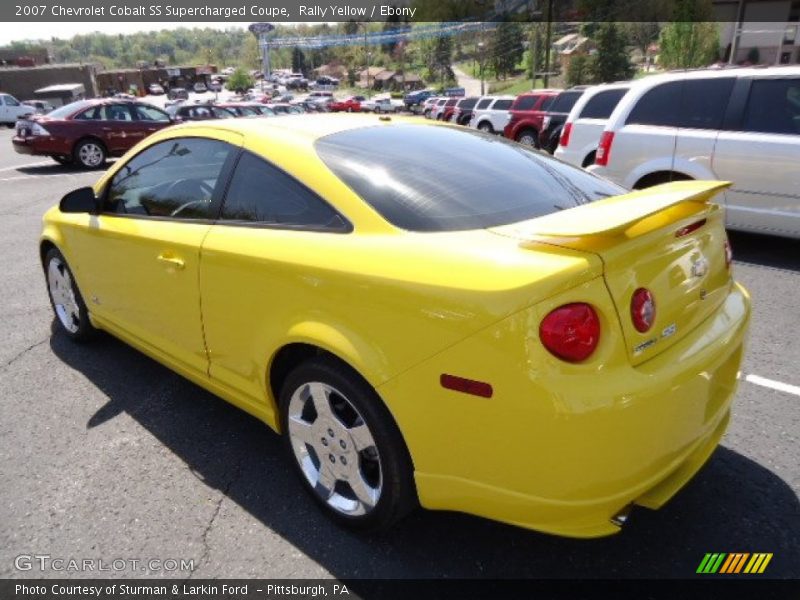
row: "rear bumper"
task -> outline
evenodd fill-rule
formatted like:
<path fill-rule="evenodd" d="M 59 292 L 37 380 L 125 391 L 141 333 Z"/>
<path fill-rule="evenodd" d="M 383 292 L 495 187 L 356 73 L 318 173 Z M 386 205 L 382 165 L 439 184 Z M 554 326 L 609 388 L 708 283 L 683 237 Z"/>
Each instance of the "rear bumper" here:
<path fill-rule="evenodd" d="M 23 137 L 16 136 L 12 138 L 12 144 L 16 152 L 20 154 L 33 155 L 44 155 L 48 156 L 57 155 L 70 155 L 71 149 L 65 141 L 59 138 L 49 137 Z"/>
<path fill-rule="evenodd" d="M 750 315 L 750 300 L 745 290 L 733 283 L 729 295 L 717 311 L 679 343 L 637 367 L 615 354 L 612 330 L 597 352 L 607 354 L 595 367 L 565 365 L 542 350 L 537 340 L 527 339 L 519 351 L 520 330 L 531 331 L 551 307 L 541 306 L 514 316 L 456 346 L 380 388 L 405 437 L 415 465 L 415 476 L 421 504 L 428 508 L 462 511 L 527 528 L 574 537 L 595 537 L 616 533 L 620 526 L 611 520 L 632 503 L 658 509 L 686 484 L 714 451 L 727 426 Z M 441 373 L 452 373 L 492 383 L 496 392 L 490 400 L 433 388 Z M 425 399 L 422 407 L 407 398 Z M 592 294 L 585 286 L 575 294 Z M 553 302 L 564 303 L 563 295 Z"/>

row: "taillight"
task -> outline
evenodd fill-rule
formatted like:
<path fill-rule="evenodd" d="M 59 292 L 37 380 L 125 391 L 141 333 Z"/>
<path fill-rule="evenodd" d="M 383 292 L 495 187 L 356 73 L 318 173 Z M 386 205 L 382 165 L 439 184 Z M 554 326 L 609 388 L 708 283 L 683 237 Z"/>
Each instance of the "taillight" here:
<path fill-rule="evenodd" d="M 602 135 L 599 142 L 595 157 L 595 164 L 601 166 L 607 166 L 610 152 L 614 137 L 614 133 L 606 131 Z"/>
<path fill-rule="evenodd" d="M 631 302 L 631 315 L 634 326 L 639 333 L 645 333 L 651 328 L 654 322 L 656 313 L 656 307 L 654 298 L 651 292 L 645 288 L 638 288 L 633 294 Z"/>
<path fill-rule="evenodd" d="M 724 243 L 725 259 L 726 264 L 726 268 L 730 269 L 732 262 L 733 258 L 733 254 L 732 247 L 729 240 L 727 238 Z"/>
<path fill-rule="evenodd" d="M 559 140 L 559 145 L 564 147 L 568 146 L 573 124 L 571 122 L 567 122 L 564 126 Z"/>
<path fill-rule="evenodd" d="M 539 333 L 541 342 L 547 350 L 557 357 L 569 362 L 580 362 L 588 358 L 595 350 L 599 341 L 600 331 L 600 324 L 598 316 L 593 307 L 584 303 L 572 303 L 557 308 L 550 312 L 541 322 Z"/>

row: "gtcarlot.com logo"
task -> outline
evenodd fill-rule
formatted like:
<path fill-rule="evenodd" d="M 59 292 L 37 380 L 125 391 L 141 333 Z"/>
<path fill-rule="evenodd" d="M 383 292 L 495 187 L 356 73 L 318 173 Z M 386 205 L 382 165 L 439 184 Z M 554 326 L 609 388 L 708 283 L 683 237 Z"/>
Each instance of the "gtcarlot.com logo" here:
<path fill-rule="evenodd" d="M 701 574 L 760 574 L 764 573 L 773 556 L 773 553 L 706 553 L 700 564 L 697 568 L 696 573 Z"/>

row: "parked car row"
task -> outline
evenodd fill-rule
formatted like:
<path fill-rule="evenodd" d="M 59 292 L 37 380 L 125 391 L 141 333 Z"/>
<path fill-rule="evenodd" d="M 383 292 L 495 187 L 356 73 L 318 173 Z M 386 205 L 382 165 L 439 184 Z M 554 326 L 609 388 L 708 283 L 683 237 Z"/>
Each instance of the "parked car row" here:
<path fill-rule="evenodd" d="M 182 102 L 174 104 L 163 110 L 145 102 L 107 98 L 80 101 L 63 106 L 45 115 L 30 114 L 16 121 L 16 131 L 12 141 L 15 151 L 21 154 L 51 156 L 57 163 L 85 168 L 101 167 L 109 157 L 120 156 L 144 138 L 169 125 L 180 122 L 301 114 L 305 110 L 300 106 L 286 103 L 228 102 Z"/>

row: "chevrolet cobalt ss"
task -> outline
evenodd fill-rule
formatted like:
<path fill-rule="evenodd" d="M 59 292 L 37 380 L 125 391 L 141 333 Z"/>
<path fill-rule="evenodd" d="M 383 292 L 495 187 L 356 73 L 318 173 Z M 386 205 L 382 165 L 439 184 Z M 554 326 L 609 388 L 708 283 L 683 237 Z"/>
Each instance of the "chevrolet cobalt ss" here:
<path fill-rule="evenodd" d="M 613 184 L 507 140 L 462 128 L 387 117 L 318 115 L 301 119 L 229 120 L 173 126 L 148 137 L 109 169 L 93 187 L 71 192 L 45 214 L 40 253 L 57 322 L 66 335 L 81 342 L 101 328 L 260 419 L 283 436 L 288 456 L 308 491 L 331 517 L 355 528 L 387 528 L 415 506 L 461 511 L 529 528 L 568 536 L 591 537 L 615 533 L 631 504 L 659 508 L 693 476 L 715 449 L 728 423 L 750 312 L 748 293 L 733 280 L 722 209 L 711 200 L 727 183 L 681 181 L 631 193 Z"/>

